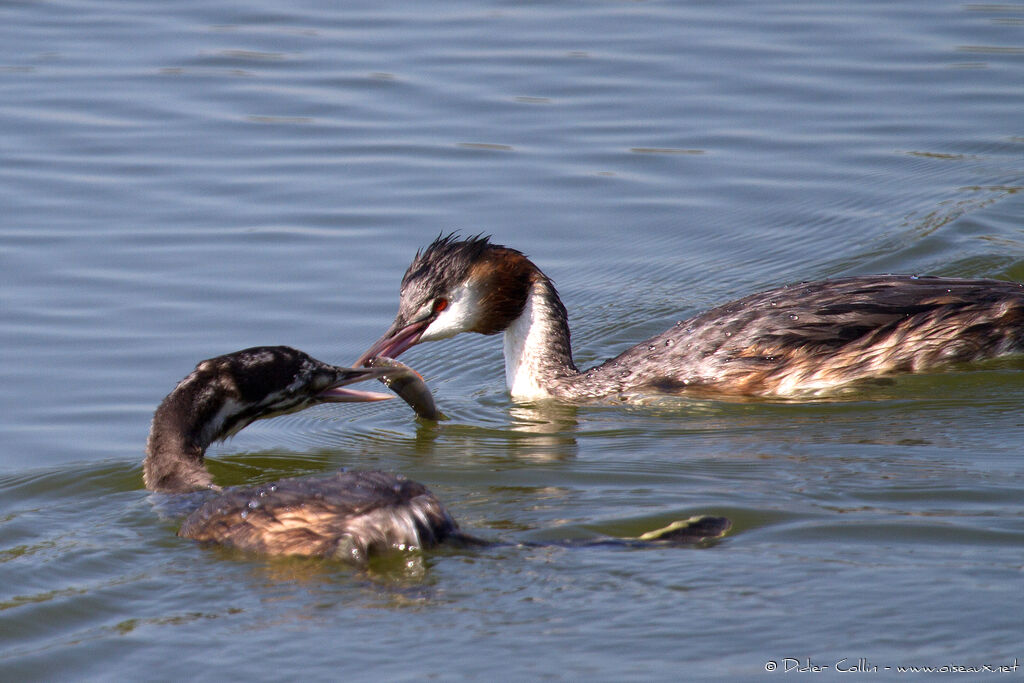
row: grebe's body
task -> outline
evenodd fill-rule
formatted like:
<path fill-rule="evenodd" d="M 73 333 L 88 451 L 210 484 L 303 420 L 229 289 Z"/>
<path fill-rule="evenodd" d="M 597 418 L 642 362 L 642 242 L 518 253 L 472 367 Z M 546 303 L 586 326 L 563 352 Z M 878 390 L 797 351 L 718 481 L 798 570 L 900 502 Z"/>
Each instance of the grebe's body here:
<path fill-rule="evenodd" d="M 862 380 L 898 373 L 928 371 L 956 362 L 979 360 L 1024 350 L 1024 286 L 1005 281 L 884 275 L 851 277 L 792 285 L 748 296 L 684 321 L 596 367 L 580 372 L 572 360 L 567 314 L 551 280 L 521 253 L 477 237 L 462 241 L 448 235 L 418 253 L 403 278 L 399 311 L 393 326 L 359 361 L 378 354 L 394 357 L 416 343 L 447 338 L 461 332 L 504 333 L 506 381 L 512 397 L 524 400 L 551 398 L 586 401 L 610 396 L 654 393 L 776 397 L 802 396 Z"/>
<path fill-rule="evenodd" d="M 441 502 L 425 487 L 400 475 L 376 471 L 345 471 L 326 477 L 287 479 L 258 486 L 231 489 L 204 504 L 187 518 L 179 531 L 179 536 L 264 554 L 326 557 L 362 565 L 371 556 L 395 550 L 413 550 L 431 547 L 449 538 L 465 538 Z"/>
<path fill-rule="evenodd" d="M 411 370 L 390 359 L 373 359 L 384 367 L 365 369 L 343 368 L 322 363 L 297 350 L 280 346 L 252 348 L 203 361 L 162 402 L 154 414 L 144 465 L 144 484 L 149 490 L 178 493 L 207 489 L 216 492 L 186 519 L 179 531 L 179 536 L 265 554 L 328 557 L 363 565 L 370 556 L 388 551 L 427 548 L 449 540 L 472 546 L 486 543 L 463 532 L 439 500 L 427 488 L 400 475 L 374 471 L 347 471 L 324 477 L 286 479 L 257 486 L 220 490 L 204 467 L 204 451 L 213 442 L 227 437 L 254 421 L 299 410 L 318 403 L 383 400 L 392 396 L 341 388 L 347 384 L 372 378 L 400 380 L 393 388 L 422 416 L 437 414 L 424 381 Z M 724 534 L 732 524 L 726 518 L 701 516 L 678 522 L 635 539 L 618 539 L 591 542 L 629 545 L 690 544 Z"/>
<path fill-rule="evenodd" d="M 204 451 L 213 442 L 228 437 L 254 421 L 301 410 L 317 403 L 384 400 L 391 395 L 343 389 L 346 384 L 399 373 L 396 368 L 352 369 L 325 364 L 296 349 L 281 346 L 252 348 L 203 361 L 165 398 L 154 414 L 144 465 L 144 483 L 149 490 L 177 493 L 211 488 L 219 493 L 186 518 L 178 535 L 268 554 L 326 556 L 361 563 L 370 555 L 389 549 L 426 548 L 461 532 L 438 498 L 423 486 L 398 475 L 379 472 L 342 472 L 326 478 L 288 479 L 253 487 L 222 490 L 213 483 L 204 465 Z"/>

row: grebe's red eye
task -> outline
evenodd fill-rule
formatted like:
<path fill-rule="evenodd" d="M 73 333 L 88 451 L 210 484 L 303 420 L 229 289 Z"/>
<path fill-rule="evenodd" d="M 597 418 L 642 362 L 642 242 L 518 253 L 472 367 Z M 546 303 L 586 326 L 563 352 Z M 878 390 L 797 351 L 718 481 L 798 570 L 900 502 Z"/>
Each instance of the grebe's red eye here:
<path fill-rule="evenodd" d="M 433 306 L 433 313 L 439 313 L 445 310 L 449 305 L 449 301 L 444 298 L 439 298 L 434 301 Z"/>

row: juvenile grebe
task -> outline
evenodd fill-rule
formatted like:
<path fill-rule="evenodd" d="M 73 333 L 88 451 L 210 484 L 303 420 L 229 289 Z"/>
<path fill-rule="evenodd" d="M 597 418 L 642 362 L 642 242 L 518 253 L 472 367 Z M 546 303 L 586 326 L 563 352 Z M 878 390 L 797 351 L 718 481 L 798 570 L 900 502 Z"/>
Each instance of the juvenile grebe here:
<path fill-rule="evenodd" d="M 300 410 L 322 402 L 387 400 L 391 395 L 343 389 L 343 385 L 374 378 L 402 379 L 402 395 L 420 415 L 435 410 L 422 377 L 390 359 L 373 359 L 385 367 L 354 370 L 323 363 L 289 346 L 256 347 L 202 361 L 162 402 L 154 414 L 143 470 L 146 489 L 179 494 L 208 488 L 219 493 L 188 516 L 177 535 L 266 554 L 332 557 L 362 565 L 371 555 L 389 550 L 427 548 L 447 539 L 475 546 L 486 542 L 464 533 L 439 500 L 427 488 L 400 475 L 374 471 L 347 471 L 324 477 L 286 479 L 254 487 L 220 490 L 204 467 L 204 451 L 212 443 L 232 435 L 254 421 Z M 701 516 L 675 523 L 639 538 L 583 542 L 576 545 L 615 544 L 692 543 L 724 534 L 731 525 L 725 518 Z"/>
<path fill-rule="evenodd" d="M 417 253 L 402 280 L 398 315 L 389 330 L 355 364 L 360 365 L 375 355 L 395 357 L 416 343 L 445 339 L 465 331 L 488 335 L 503 332 L 507 387 L 514 398 L 528 400 L 552 397 L 573 400 L 651 393 L 784 397 L 817 392 L 860 380 L 897 373 L 926 371 L 956 362 L 978 360 L 1024 350 L 1024 288 L 1021 284 L 985 279 L 960 279 L 888 275 L 850 277 L 791 285 L 748 296 L 689 319 L 594 368 L 580 372 L 572 360 L 567 313 L 551 280 L 520 251 L 490 243 L 488 237 L 459 238 L 448 234 Z"/>
<path fill-rule="evenodd" d="M 255 487 L 231 489 L 206 502 L 188 517 L 179 531 L 180 536 L 271 554 L 330 556 L 361 563 L 370 554 L 392 548 L 422 548 L 459 534 L 458 526 L 438 499 L 422 485 L 400 476 L 381 472 L 341 472 L 327 478 L 287 479 Z M 204 451 L 212 443 L 232 435 L 254 421 L 301 410 L 319 403 L 387 400 L 392 395 L 346 389 L 345 384 L 401 373 L 394 367 L 354 369 L 328 365 L 290 347 L 255 347 L 203 361 L 161 402 L 154 415 L 144 463 L 144 484 L 151 491 L 184 492 L 207 488 L 220 492 L 204 465 Z"/>

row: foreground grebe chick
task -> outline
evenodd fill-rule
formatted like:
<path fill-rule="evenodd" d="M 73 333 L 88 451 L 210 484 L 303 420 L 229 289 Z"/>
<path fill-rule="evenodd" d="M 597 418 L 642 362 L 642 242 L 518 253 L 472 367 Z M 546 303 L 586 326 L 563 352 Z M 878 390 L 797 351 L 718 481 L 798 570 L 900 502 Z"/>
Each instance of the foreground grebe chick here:
<path fill-rule="evenodd" d="M 528 400 L 547 398 L 587 400 L 610 396 L 654 393 L 778 397 L 799 396 L 889 374 L 928 371 L 954 362 L 973 361 L 1024 350 L 1024 288 L 1020 284 L 986 279 L 960 279 L 887 275 L 850 277 L 785 286 L 736 300 L 689 319 L 594 368 L 580 373 L 572 359 L 567 313 L 551 280 L 521 252 L 489 242 L 485 236 L 462 239 L 448 234 L 417 253 L 402 280 L 398 315 L 389 330 L 358 360 L 357 365 L 376 355 L 395 357 L 416 343 L 448 338 L 462 332 L 503 333 L 507 387 L 514 398 Z"/>
<path fill-rule="evenodd" d="M 256 487 L 231 489 L 206 502 L 186 519 L 178 535 L 268 554 L 328 556 L 361 563 L 371 554 L 389 549 L 428 547 L 459 533 L 458 526 L 438 499 L 422 485 L 400 476 L 381 472 L 341 472 L 329 477 L 283 480 Z M 154 414 L 144 465 L 144 484 L 149 490 L 177 493 L 209 488 L 220 492 L 204 465 L 204 451 L 212 443 L 232 435 L 254 421 L 301 410 L 319 403 L 387 400 L 392 395 L 342 388 L 347 384 L 399 373 L 396 368 L 351 369 L 326 364 L 290 347 L 256 347 L 202 361 L 162 402 Z"/>
<path fill-rule="evenodd" d="M 383 379 L 422 416 L 438 414 L 424 382 L 415 372 L 390 359 L 372 359 L 384 367 L 368 369 L 354 369 L 328 365 L 286 346 L 252 348 L 203 361 L 159 405 L 153 419 L 144 466 L 144 484 L 149 490 L 177 493 L 208 489 L 218 492 L 185 519 L 178 536 L 266 554 L 330 557 L 362 565 L 375 553 L 426 548 L 448 540 L 471 546 L 487 543 L 463 532 L 439 500 L 424 486 L 399 475 L 373 471 L 340 472 L 328 477 L 286 479 L 258 486 L 220 490 L 204 467 L 204 453 L 209 444 L 232 435 L 253 421 L 292 412 L 323 402 L 373 401 L 391 398 L 388 394 L 352 391 L 343 385 L 374 378 Z M 620 545 L 691 544 L 724 534 L 732 524 L 723 517 L 698 516 L 631 539 L 567 542 L 562 545 L 595 545 L 609 543 Z"/>

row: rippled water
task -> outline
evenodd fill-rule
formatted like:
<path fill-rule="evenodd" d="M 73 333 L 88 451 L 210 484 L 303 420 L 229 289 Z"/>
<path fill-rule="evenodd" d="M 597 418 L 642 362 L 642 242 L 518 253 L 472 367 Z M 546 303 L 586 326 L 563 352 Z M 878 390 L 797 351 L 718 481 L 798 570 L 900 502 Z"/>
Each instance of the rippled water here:
<path fill-rule="evenodd" d="M 484 232 L 527 253 L 556 281 L 572 316 L 577 362 L 588 366 L 714 303 L 788 281 L 868 272 L 911 272 L 1024 280 L 1024 5 L 939 2 L 617 3 L 56 2 L 0 6 L 0 431 L 0 671 L 4 679 L 281 678 L 302 674 L 312 679 L 752 677 L 789 658 L 827 666 L 907 666 L 997 666 L 1024 659 L 1019 602 L 1024 535 L 1024 379 L 1019 362 L 992 363 L 974 371 L 906 379 L 827 404 L 662 402 L 640 407 L 528 408 L 507 400 L 498 340 L 478 337 L 419 347 L 402 357 L 426 375 L 451 422 L 418 426 L 404 405 L 327 406 L 255 425 L 210 452 L 216 481 L 236 485 L 356 466 L 400 471 L 431 486 L 468 530 L 512 543 L 634 534 L 695 513 L 727 514 L 736 524 L 724 541 L 700 549 L 498 548 L 389 559 L 363 572 L 326 562 L 264 559 L 201 548 L 174 535 L 177 523 L 142 489 L 140 461 L 153 406 L 201 358 L 257 344 L 292 344 L 328 361 L 352 361 L 395 314 L 398 279 L 415 251 L 442 231 Z"/>

